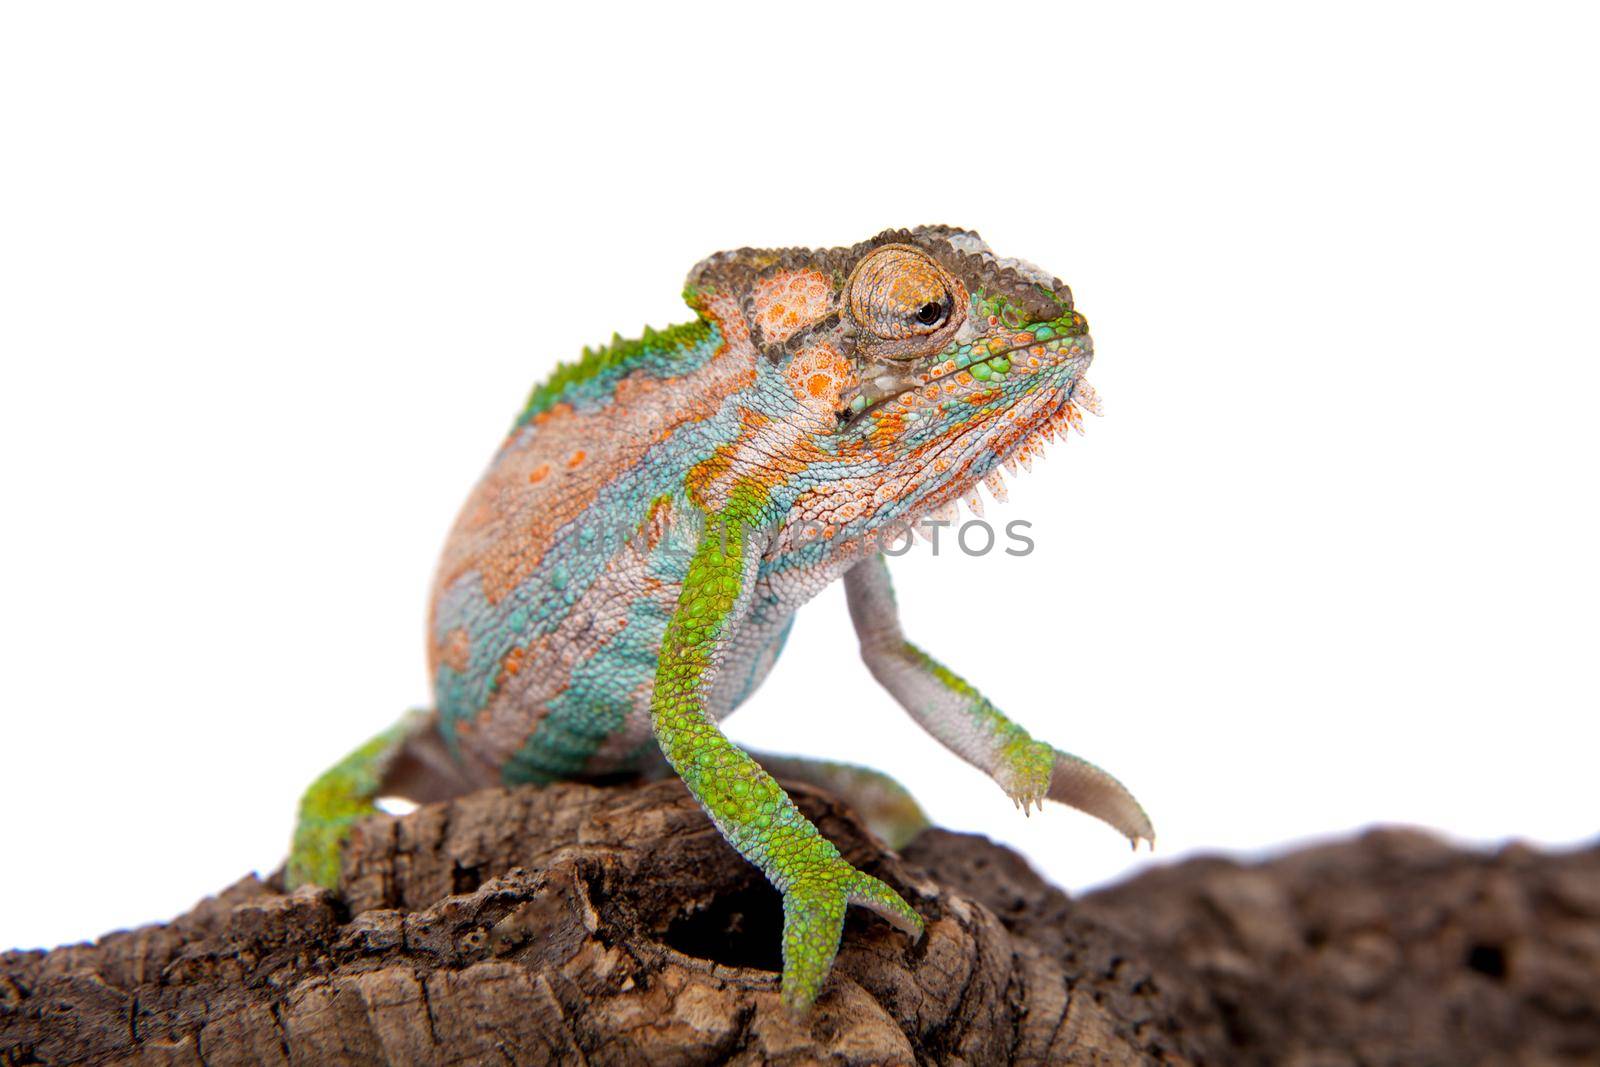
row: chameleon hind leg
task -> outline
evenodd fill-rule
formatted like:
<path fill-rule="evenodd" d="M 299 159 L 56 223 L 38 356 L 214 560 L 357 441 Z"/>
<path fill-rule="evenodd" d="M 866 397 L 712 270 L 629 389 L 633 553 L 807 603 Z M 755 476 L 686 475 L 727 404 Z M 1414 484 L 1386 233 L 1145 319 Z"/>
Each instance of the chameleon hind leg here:
<path fill-rule="evenodd" d="M 858 814 L 872 831 L 893 849 L 901 849 L 932 823 L 908 790 L 889 775 L 860 765 L 794 756 L 752 752 L 751 756 L 773 777 L 814 786 L 840 797 Z"/>
<path fill-rule="evenodd" d="M 289 889 L 309 883 L 335 889 L 340 871 L 340 850 L 353 824 L 377 811 L 374 801 L 383 796 L 402 796 L 421 802 L 445 799 L 467 791 L 471 786 L 445 752 L 437 727 L 437 714 L 431 711 L 412 711 L 386 730 L 366 742 L 317 778 L 302 796 L 284 881 Z"/>

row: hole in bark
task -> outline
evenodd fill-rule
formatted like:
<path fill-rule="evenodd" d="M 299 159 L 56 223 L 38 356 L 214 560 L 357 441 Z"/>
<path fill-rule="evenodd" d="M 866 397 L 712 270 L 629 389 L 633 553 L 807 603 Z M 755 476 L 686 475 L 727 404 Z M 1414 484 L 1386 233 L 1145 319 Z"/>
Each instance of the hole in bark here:
<path fill-rule="evenodd" d="M 475 892 L 481 885 L 482 880 L 478 866 L 469 867 L 456 864 L 452 871 L 453 893 L 460 894 Z"/>
<path fill-rule="evenodd" d="M 406 798 L 385 796 L 377 798 L 374 804 L 382 812 L 399 817 L 412 813 L 419 807 L 417 803 Z"/>
<path fill-rule="evenodd" d="M 684 954 L 732 966 L 747 967 L 776 972 L 781 971 L 782 910 L 780 896 L 767 885 L 758 884 L 717 898 L 704 908 L 673 920 L 664 936 L 665 943 Z"/>
<path fill-rule="evenodd" d="M 1499 946 L 1479 943 L 1472 946 L 1467 954 L 1466 963 L 1469 968 L 1496 980 L 1504 979 L 1507 973 L 1507 963 L 1504 950 Z"/>

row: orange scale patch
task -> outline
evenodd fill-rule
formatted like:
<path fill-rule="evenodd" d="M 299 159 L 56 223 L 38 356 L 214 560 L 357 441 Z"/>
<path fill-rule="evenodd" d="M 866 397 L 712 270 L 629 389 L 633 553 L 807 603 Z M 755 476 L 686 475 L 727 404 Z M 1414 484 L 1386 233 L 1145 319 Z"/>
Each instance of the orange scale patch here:
<path fill-rule="evenodd" d="M 663 382 L 643 372 L 634 372 L 624 376 L 617 381 L 614 390 L 614 400 L 619 409 L 624 410 L 644 402 L 663 387 Z"/>
<path fill-rule="evenodd" d="M 652 551 L 657 547 L 665 536 L 671 521 L 671 504 L 669 499 L 662 497 L 653 502 L 644 525 L 644 530 L 647 546 Z"/>
<path fill-rule="evenodd" d="M 466 672 L 470 661 L 470 638 L 465 628 L 455 628 L 447 634 L 438 654 L 439 661 L 457 672 Z"/>
<path fill-rule="evenodd" d="M 571 416 L 574 410 L 569 403 L 559 403 L 535 415 L 532 420 L 534 425 L 544 425 Z"/>
<path fill-rule="evenodd" d="M 781 272 L 758 282 L 753 291 L 753 308 L 756 322 L 766 343 L 781 342 L 827 313 L 832 302 L 832 287 L 827 276 L 814 269 Z"/>
<path fill-rule="evenodd" d="M 849 361 L 828 344 L 814 344 L 804 348 L 794 356 L 785 372 L 787 381 L 794 397 L 808 408 L 830 414 L 836 410 L 844 392 L 854 384 L 855 377 Z"/>

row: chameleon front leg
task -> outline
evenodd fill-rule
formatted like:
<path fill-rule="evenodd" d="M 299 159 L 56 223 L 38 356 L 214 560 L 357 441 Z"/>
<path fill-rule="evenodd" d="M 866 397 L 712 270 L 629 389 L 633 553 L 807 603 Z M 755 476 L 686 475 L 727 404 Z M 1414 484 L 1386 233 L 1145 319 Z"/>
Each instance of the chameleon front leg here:
<path fill-rule="evenodd" d="M 912 936 L 920 937 L 924 924 L 916 912 L 887 884 L 852 867 L 802 813 L 768 772 L 724 735 L 706 706 L 735 621 L 748 603 L 763 544 L 755 529 L 754 510 L 735 507 L 710 518 L 691 562 L 676 607 L 663 638 L 652 696 L 652 727 L 663 754 L 725 838 L 739 852 L 759 868 L 782 895 L 784 909 L 782 1000 L 793 1013 L 803 1014 L 817 997 L 838 949 L 848 904 L 864 905 Z"/>
<path fill-rule="evenodd" d="M 874 676 L 930 734 L 963 759 L 989 774 L 1024 811 L 1047 798 L 1075 807 L 1110 824 L 1137 845 L 1140 839 L 1154 842 L 1154 830 L 1141 806 L 1118 780 L 1092 764 L 1033 739 L 1022 727 L 1010 721 L 975 688 L 906 639 L 900 625 L 887 565 L 882 556 L 874 556 L 852 567 L 845 576 L 847 599 L 863 658 Z"/>

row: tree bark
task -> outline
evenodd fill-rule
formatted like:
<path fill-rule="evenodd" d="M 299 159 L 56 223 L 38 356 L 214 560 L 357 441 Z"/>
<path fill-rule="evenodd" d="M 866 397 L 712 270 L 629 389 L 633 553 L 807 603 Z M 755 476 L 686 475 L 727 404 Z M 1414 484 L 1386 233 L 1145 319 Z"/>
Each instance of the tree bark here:
<path fill-rule="evenodd" d="M 1600 1064 L 1600 849 L 1549 855 L 1514 846 L 1493 855 L 1455 850 L 1421 833 L 1388 831 L 1254 865 L 1205 859 L 1160 869 L 1077 902 L 1041 881 L 1020 857 L 981 838 L 931 829 L 896 856 L 828 796 L 795 784 L 790 792 L 850 861 L 895 885 L 928 921 L 920 944 L 854 908 L 831 980 L 808 1019 L 792 1020 L 778 1002 L 779 897 L 720 837 L 677 781 L 598 788 L 579 784 L 490 791 L 361 824 L 346 852 L 340 893 L 306 890 L 285 896 L 273 881 L 248 877 L 170 923 L 110 935 L 93 944 L 0 955 L 0 1063 L 278 1064 L 377 1063 L 687 1064 L 740 1063 L 1363 1064 Z"/>

